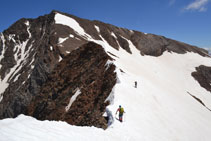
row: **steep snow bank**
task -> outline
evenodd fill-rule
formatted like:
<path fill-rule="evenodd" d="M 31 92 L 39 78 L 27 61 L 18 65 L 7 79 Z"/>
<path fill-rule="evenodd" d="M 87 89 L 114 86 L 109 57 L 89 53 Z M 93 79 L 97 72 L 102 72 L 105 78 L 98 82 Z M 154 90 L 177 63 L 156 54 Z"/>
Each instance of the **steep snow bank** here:
<path fill-rule="evenodd" d="M 81 35 L 86 36 L 88 35 L 76 20 L 70 17 L 68 17 L 59 13 L 56 13 L 55 18 L 55 22 L 56 24 L 60 24 L 65 25 L 71 28 L 76 31 L 77 34 Z"/>

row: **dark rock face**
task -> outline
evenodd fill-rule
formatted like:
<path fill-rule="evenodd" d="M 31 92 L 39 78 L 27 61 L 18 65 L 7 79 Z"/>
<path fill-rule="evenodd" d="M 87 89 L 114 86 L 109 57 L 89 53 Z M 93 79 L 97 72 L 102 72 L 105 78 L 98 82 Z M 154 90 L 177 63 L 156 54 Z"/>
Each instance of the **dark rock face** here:
<path fill-rule="evenodd" d="M 115 66 L 111 64 L 107 66 L 106 63 L 111 59 L 105 52 L 102 47 L 94 43 L 90 42 L 90 43 L 84 45 L 67 56 L 61 61 L 50 75 L 48 79 L 41 89 L 41 93 L 35 97 L 29 107 L 28 111 L 29 115 L 41 120 L 62 120 L 74 125 L 87 126 L 91 126 L 93 125 L 97 127 L 106 128 L 107 126 L 106 121 L 102 116 L 105 111 L 105 107 L 110 103 L 104 101 L 109 95 L 112 89 L 116 82 Z M 71 98 L 75 94 L 78 89 L 81 93 L 76 99 L 68 110 L 66 109 L 69 102 Z"/>
<path fill-rule="evenodd" d="M 192 52 L 197 53 L 203 56 L 208 56 L 208 52 L 206 50 L 180 42 L 166 38 L 162 36 L 159 36 L 151 34 L 145 34 L 140 32 L 134 31 L 134 33 L 133 35 L 132 33 L 131 40 L 136 47 L 136 48 L 140 50 L 142 55 L 145 55 L 158 56 L 162 55 L 164 51 L 174 52 L 176 53 L 183 54 L 188 52 Z"/>
<path fill-rule="evenodd" d="M 50 15 L 42 16 L 35 20 L 29 19 L 22 19 L 11 26 L 9 29 L 4 31 L 3 35 L 5 39 L 5 43 L 3 58 L 0 63 L 2 66 L 0 70 L 1 80 L 5 79 L 5 76 L 11 74 L 8 80 L 6 80 L 9 85 L 3 94 L 3 99 L 0 103 L 0 118 L 15 117 L 21 113 L 25 113 L 24 112 L 30 102 L 32 97 L 37 94 L 40 90 L 40 88 L 47 78 L 47 74 L 51 72 L 51 69 L 55 64 L 54 60 L 55 56 L 50 54 L 48 50 L 50 33 L 51 31 L 49 27 L 51 26 L 54 20 L 54 16 L 52 14 Z M 26 26 L 28 21 L 29 27 Z M 9 36 L 14 35 L 12 38 Z M 47 63 L 46 60 L 50 60 Z"/>
<path fill-rule="evenodd" d="M 206 50 L 180 42 L 161 36 L 150 34 L 146 34 L 142 33 L 142 32 L 129 30 L 124 28 L 120 28 L 112 25 L 103 23 L 99 21 L 92 21 L 84 19 L 79 18 L 69 14 L 58 12 L 60 13 L 67 16 L 72 18 L 77 21 L 80 25 L 85 31 L 88 34 L 94 39 L 97 40 L 103 40 L 103 39 L 112 47 L 118 50 L 120 46 L 124 49 L 129 53 L 131 53 L 131 52 L 128 41 L 127 40 L 131 41 L 140 52 L 140 54 L 145 55 L 158 56 L 162 55 L 164 51 L 166 51 L 178 53 L 183 54 L 189 52 L 194 52 L 199 54 L 203 56 L 208 56 L 208 52 Z M 67 27 L 66 32 L 70 33 L 79 38 L 83 41 L 76 45 L 81 45 L 85 42 L 87 42 L 87 40 L 82 39 L 72 31 L 73 29 Z M 97 31 L 96 26 L 99 28 L 99 32 Z M 69 39 L 65 41 L 67 43 Z M 57 12 L 59 11 L 54 11 Z"/>
<path fill-rule="evenodd" d="M 202 65 L 198 67 L 197 67 L 195 72 L 192 73 L 192 76 L 197 80 L 201 87 L 205 88 L 206 90 L 211 92 L 211 85 L 210 87 L 211 79 L 211 67 L 207 67 L 207 66 Z"/>

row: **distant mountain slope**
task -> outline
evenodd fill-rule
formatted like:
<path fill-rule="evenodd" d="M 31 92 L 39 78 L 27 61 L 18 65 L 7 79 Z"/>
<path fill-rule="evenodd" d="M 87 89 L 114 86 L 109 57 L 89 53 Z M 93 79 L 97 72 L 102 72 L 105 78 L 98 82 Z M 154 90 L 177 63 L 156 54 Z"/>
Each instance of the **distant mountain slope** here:
<path fill-rule="evenodd" d="M 142 121 L 138 122 L 137 125 L 146 124 L 146 134 L 149 134 L 150 129 L 155 130 L 154 127 L 165 127 L 156 122 L 162 122 L 169 129 L 176 133 L 172 126 L 174 120 L 190 123 L 198 119 L 201 120 L 194 128 L 203 128 L 210 118 L 211 100 L 211 96 L 209 87 L 211 80 L 211 68 L 210 58 L 207 51 L 203 49 L 173 40 L 164 37 L 121 28 L 98 21 L 91 21 L 56 11 L 52 11 L 49 15 L 42 16 L 35 19 L 22 19 L 18 21 L 0 35 L 0 75 L 1 77 L 0 118 L 16 117 L 20 114 L 28 114 L 42 120 L 62 120 L 75 125 L 86 125 L 107 128 L 106 121 L 102 115 L 106 112 L 106 106 L 111 104 L 107 111 L 115 111 L 115 108 L 121 103 L 128 107 L 129 120 L 131 120 L 129 128 L 136 125 L 139 117 Z M 141 110 L 149 114 L 135 117 L 136 109 L 145 108 Z M 151 115 L 159 117 L 161 121 L 156 119 L 150 118 L 150 123 L 143 123 Z M 178 115 L 170 120 L 162 121 L 166 118 L 169 118 L 176 111 Z M 138 81 L 138 89 L 133 88 L 134 81 Z M 181 126 L 175 126 L 175 130 L 180 130 Z M 199 113 L 205 117 L 199 118 Z M 190 116 L 185 112 L 190 111 Z M 208 130 L 211 127 L 208 122 Z M 204 135 L 208 132 L 206 128 Z M 178 109 L 182 109 L 181 113 Z M 187 117 L 183 120 L 183 116 Z"/>

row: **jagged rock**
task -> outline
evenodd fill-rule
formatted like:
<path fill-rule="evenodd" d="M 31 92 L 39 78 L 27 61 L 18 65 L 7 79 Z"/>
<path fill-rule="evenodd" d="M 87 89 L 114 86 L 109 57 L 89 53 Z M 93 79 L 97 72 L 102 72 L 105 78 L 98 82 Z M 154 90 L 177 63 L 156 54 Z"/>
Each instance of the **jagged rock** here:
<path fill-rule="evenodd" d="M 3 31 L 3 35 L 5 39 L 5 51 L 3 55 L 2 53 L 3 58 L 0 62 L 2 66 L 0 70 L 1 79 L 7 82 L 8 86 L 3 95 L 3 99 L 0 103 L 0 118 L 16 117 L 18 115 L 24 112 L 31 100 L 34 95 L 37 95 L 40 90 L 40 88 L 45 81 L 48 74 L 56 63 L 53 55 L 48 51 L 49 40 L 51 29 L 51 24 L 53 24 L 54 17 L 51 13 L 50 15 L 42 16 L 34 20 L 30 19 L 22 19 L 14 24 L 7 30 Z M 8 79 L 4 77 L 10 75 Z M 52 57 L 52 61 L 48 58 Z M 13 38 L 9 36 L 14 35 Z M 28 21 L 28 26 L 26 25 Z"/>
<path fill-rule="evenodd" d="M 207 67 L 207 66 L 202 65 L 198 67 L 197 67 L 195 72 L 192 73 L 192 76 L 197 80 L 201 87 L 205 88 L 206 90 L 211 92 L 211 84 L 210 86 L 211 82 L 211 67 Z"/>
<path fill-rule="evenodd" d="M 74 125 L 87 126 L 93 126 L 105 128 L 107 127 L 106 121 L 102 116 L 105 112 L 105 108 L 108 104 L 106 100 L 116 82 L 115 66 L 111 64 L 109 65 L 105 64 L 111 59 L 106 53 L 102 47 L 94 43 L 90 42 L 75 50 L 72 53 L 65 57 L 63 59 L 57 66 L 49 77 L 45 84 L 41 87 L 41 93 L 34 98 L 29 106 L 28 114 L 38 119 L 43 120 L 47 119 L 50 120 L 63 120 L 69 123 Z M 68 104 L 76 91 L 80 91 L 81 93 L 76 99 L 68 110 Z"/>

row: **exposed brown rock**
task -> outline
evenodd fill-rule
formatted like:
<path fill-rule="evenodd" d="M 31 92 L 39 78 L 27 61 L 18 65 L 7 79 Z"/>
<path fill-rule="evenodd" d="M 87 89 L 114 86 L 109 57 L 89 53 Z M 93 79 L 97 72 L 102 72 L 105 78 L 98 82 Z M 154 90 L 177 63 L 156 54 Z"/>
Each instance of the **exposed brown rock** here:
<path fill-rule="evenodd" d="M 110 103 L 104 101 L 109 95 L 112 89 L 116 82 L 115 66 L 113 65 L 106 66 L 107 61 L 111 59 L 105 52 L 102 47 L 94 43 L 90 42 L 75 50 L 69 55 L 63 58 L 63 60 L 59 63 L 43 86 L 40 94 L 33 99 L 28 109 L 28 114 L 41 120 L 62 120 L 74 125 L 87 126 L 91 126 L 93 125 L 97 127 L 106 128 L 107 126 L 106 121 L 102 115 L 105 111 L 106 106 Z M 71 97 L 73 96 L 78 89 L 82 92 L 73 103 L 69 110 L 65 112 L 65 109 L 69 102 Z"/>
<path fill-rule="evenodd" d="M 192 52 L 197 53 L 203 56 L 207 56 L 208 58 L 208 53 L 206 50 L 193 46 L 180 42 L 161 36 L 150 34 L 145 34 L 141 32 L 135 31 L 134 32 L 131 36 L 131 40 L 136 47 L 136 48 L 140 50 L 142 55 L 145 55 L 158 56 L 162 55 L 164 51 L 174 52 L 176 53 L 183 54 L 188 52 Z"/>
<path fill-rule="evenodd" d="M 153 34 L 145 34 L 140 32 L 134 31 L 134 32 L 131 37 L 131 40 L 136 47 L 136 48 L 140 50 L 142 55 L 161 56 L 164 51 L 165 51 L 168 44 L 167 40 L 164 37 L 152 35 Z"/>

